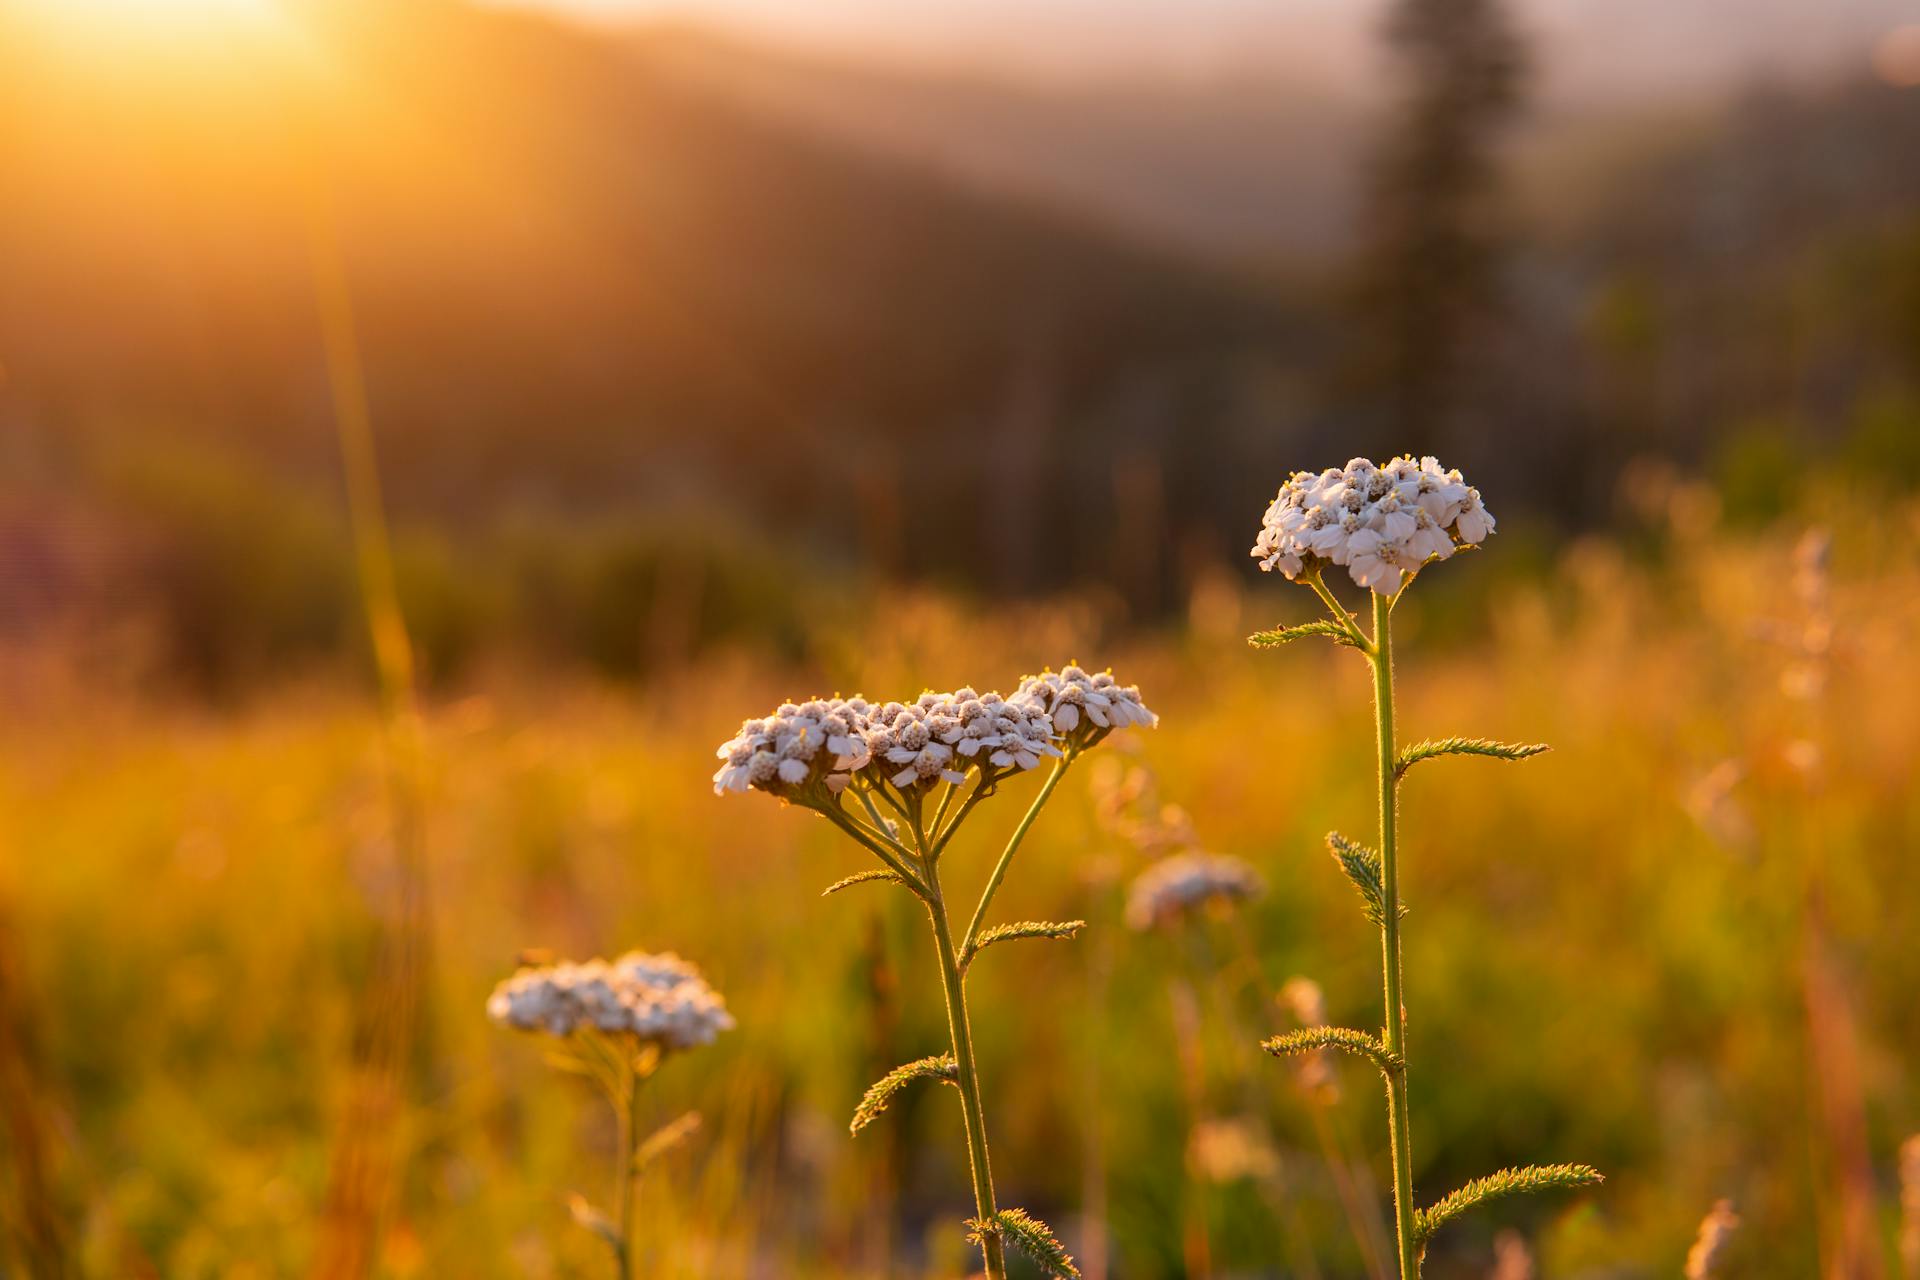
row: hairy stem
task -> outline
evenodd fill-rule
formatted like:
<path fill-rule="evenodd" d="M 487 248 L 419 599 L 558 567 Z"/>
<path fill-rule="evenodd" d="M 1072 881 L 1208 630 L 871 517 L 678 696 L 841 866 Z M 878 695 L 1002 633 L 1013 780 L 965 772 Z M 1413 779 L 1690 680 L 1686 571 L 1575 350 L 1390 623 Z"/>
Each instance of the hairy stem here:
<path fill-rule="evenodd" d="M 1396 835 L 1397 792 L 1390 623 L 1391 599 L 1373 592 L 1374 635 L 1368 656 L 1373 668 L 1378 753 L 1379 835 L 1383 897 L 1382 937 L 1384 998 L 1383 1042 L 1393 1063 L 1386 1074 L 1400 1280 L 1418 1280 L 1421 1250 L 1416 1234 L 1416 1212 L 1412 1196 L 1410 1124 L 1407 1089 L 1405 1030 Z"/>
<path fill-rule="evenodd" d="M 916 813 L 915 834 L 923 851 L 922 863 L 929 891 L 927 904 L 941 967 L 958 1086 L 961 1096 L 971 1178 L 988 1280 L 1005 1280 L 1004 1247 L 996 1226 L 997 1215 L 980 1091 L 965 997 L 964 980 L 929 843 Z"/>
<path fill-rule="evenodd" d="M 1069 755 L 1056 761 L 1048 777 L 1010 838 L 988 880 L 966 931 L 961 948 L 961 954 L 971 954 L 980 934 L 991 901 L 1006 876 L 1014 854 L 1072 762 Z"/>

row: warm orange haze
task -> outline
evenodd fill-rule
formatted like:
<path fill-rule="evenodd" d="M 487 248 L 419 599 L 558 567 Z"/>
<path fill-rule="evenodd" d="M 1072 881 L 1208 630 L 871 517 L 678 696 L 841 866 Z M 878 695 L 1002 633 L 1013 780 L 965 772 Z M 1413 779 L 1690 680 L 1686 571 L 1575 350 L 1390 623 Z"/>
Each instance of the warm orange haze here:
<path fill-rule="evenodd" d="M 0 1275 L 21 1277 L 1302 1280 L 1920 1280 L 1920 900 L 1913 883 L 1920 761 L 1920 26 L 1897 0 L 1187 2 L 768 0 L 0 0 Z"/>

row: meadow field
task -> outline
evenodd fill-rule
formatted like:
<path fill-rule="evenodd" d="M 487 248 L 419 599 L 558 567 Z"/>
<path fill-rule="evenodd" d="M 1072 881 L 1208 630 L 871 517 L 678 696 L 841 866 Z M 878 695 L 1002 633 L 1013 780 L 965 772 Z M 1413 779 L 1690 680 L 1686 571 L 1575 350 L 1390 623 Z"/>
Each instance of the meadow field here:
<path fill-rule="evenodd" d="M 1313 1087 L 1255 1042 L 1294 1023 L 1275 995 L 1295 975 L 1320 983 L 1334 1021 L 1377 1026 L 1379 951 L 1320 842 L 1330 828 L 1368 831 L 1372 806 L 1365 668 L 1333 646 L 1251 652 L 1247 632 L 1312 616 L 1307 594 L 1226 563 L 1199 577 L 1183 617 L 1152 631 L 1121 627 L 1096 595 L 1010 605 L 902 588 L 817 616 L 796 663 L 740 646 L 636 687 L 502 658 L 423 698 L 417 771 L 402 766 L 365 682 L 322 672 L 216 708 L 77 672 L 58 649 L 9 652 L 0 764 L 0 1094 L 10 1150 L 3 1201 L 21 1275 L 44 1261 L 96 1276 L 237 1277 L 320 1274 L 376 1220 L 374 1275 L 593 1277 L 606 1265 L 597 1241 L 568 1220 L 567 1192 L 605 1199 L 613 1155 L 605 1108 L 582 1082 L 546 1068 L 542 1043 L 489 1025 L 485 997 L 527 947 L 569 957 L 671 949 L 701 964 L 739 1023 L 714 1046 L 666 1062 L 645 1102 L 660 1122 L 694 1109 L 704 1123 L 641 1183 L 643 1274 L 664 1277 L 953 1277 L 978 1265 L 959 1232 L 968 1188 L 953 1095 L 926 1085 L 857 1137 L 846 1121 L 872 1078 L 946 1045 L 938 982 L 915 902 L 883 885 L 820 893 L 865 864 L 810 813 L 713 795 L 713 751 L 744 717 L 794 695 L 998 684 L 1074 658 L 1137 682 L 1161 719 L 1076 766 L 1025 848 L 997 915 L 1089 921 L 1075 942 L 1025 942 L 982 957 L 970 995 L 1002 1200 L 1047 1217 L 1090 1272 L 1133 1280 L 1190 1273 L 1196 1220 L 1214 1275 L 1365 1276 L 1386 1171 L 1377 1082 L 1355 1065 Z M 1741 1216 L 1724 1275 L 1802 1280 L 1851 1247 L 1855 1277 L 1901 1274 L 1899 1143 L 1920 1128 L 1920 904 L 1909 869 L 1920 828 L 1919 506 L 1842 487 L 1767 526 L 1727 523 L 1705 488 L 1644 484 L 1634 527 L 1542 552 L 1517 539 L 1432 575 L 1399 624 L 1402 736 L 1463 732 L 1553 745 L 1531 762 L 1436 761 L 1408 778 L 1403 849 L 1415 1182 L 1424 1197 L 1508 1162 L 1580 1158 L 1608 1174 L 1596 1190 L 1504 1202 L 1436 1239 L 1426 1272 L 1438 1280 L 1489 1273 L 1497 1231 L 1516 1231 L 1548 1277 L 1674 1277 L 1707 1209 L 1726 1196 Z M 1153 855 L 1113 820 L 1115 790 L 1153 782 L 1135 817 L 1178 805 L 1202 847 L 1251 861 L 1266 893 L 1179 933 L 1128 928 L 1124 888 Z M 976 883 L 1015 814 L 1001 809 L 965 832 L 947 876 Z M 1830 598 L 1794 557 L 1810 527 L 1831 530 Z"/>

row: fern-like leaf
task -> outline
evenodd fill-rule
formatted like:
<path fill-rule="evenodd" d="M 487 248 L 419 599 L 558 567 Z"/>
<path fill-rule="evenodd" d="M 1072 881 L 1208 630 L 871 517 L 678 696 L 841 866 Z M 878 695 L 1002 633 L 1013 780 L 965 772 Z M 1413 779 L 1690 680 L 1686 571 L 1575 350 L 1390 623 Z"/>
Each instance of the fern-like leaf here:
<path fill-rule="evenodd" d="M 1018 1208 L 999 1210 L 991 1224 L 975 1219 L 967 1221 L 969 1242 L 980 1245 L 988 1231 L 992 1231 L 1036 1263 L 1045 1275 L 1060 1280 L 1078 1280 L 1081 1274 L 1074 1261 L 1045 1223 Z"/>
<path fill-rule="evenodd" d="M 897 1067 L 869 1087 L 858 1106 L 850 1124 L 850 1133 L 856 1134 L 883 1113 L 901 1090 L 919 1079 L 936 1079 L 955 1084 L 958 1078 L 957 1066 L 952 1055 L 943 1054 L 910 1062 Z"/>
<path fill-rule="evenodd" d="M 1603 1175 L 1585 1164 L 1557 1164 L 1505 1169 L 1469 1182 L 1416 1215 L 1416 1236 L 1423 1244 L 1442 1226 L 1480 1204 L 1496 1198 L 1545 1190 L 1585 1187 L 1604 1181 Z"/>
<path fill-rule="evenodd" d="M 974 943 L 960 959 L 960 966 L 964 971 L 981 950 L 1000 942 L 1029 938 L 1062 940 L 1074 938 L 1086 925 L 1084 919 L 1064 922 L 1025 921 L 989 927 L 982 931 Z"/>
<path fill-rule="evenodd" d="M 848 876 L 834 883 L 824 890 L 821 896 L 829 896 L 845 889 L 859 884 L 871 882 L 890 882 L 906 886 L 907 882 L 895 872 L 883 869 L 871 869 Z"/>
<path fill-rule="evenodd" d="M 1348 629 L 1331 620 L 1323 619 L 1300 625 L 1257 632 L 1248 637 L 1249 645 L 1256 648 L 1277 648 L 1301 639 L 1319 636 L 1332 639 L 1335 643 L 1353 647 L 1353 640 Z"/>
<path fill-rule="evenodd" d="M 1275 1056 L 1286 1056 L 1310 1053 L 1323 1049 L 1334 1048 L 1368 1059 L 1384 1074 L 1390 1074 L 1401 1067 L 1403 1060 L 1388 1050 L 1382 1041 L 1373 1035 L 1351 1028 L 1320 1026 L 1301 1029 L 1268 1039 L 1262 1043 L 1263 1050 Z"/>
<path fill-rule="evenodd" d="M 1384 894 L 1381 856 L 1372 849 L 1354 842 L 1334 831 L 1327 835 L 1327 842 L 1336 861 L 1361 896 L 1365 918 L 1377 925 L 1384 922 Z M 1401 916 L 1405 916 L 1407 909 L 1403 904 L 1399 910 Z"/>
<path fill-rule="evenodd" d="M 1521 760 L 1544 753 L 1550 749 L 1547 744 L 1507 744 L 1486 739 L 1453 737 L 1444 739 L 1423 741 L 1400 753 L 1394 764 L 1395 778 L 1403 777 L 1414 764 L 1437 757 L 1451 755 L 1471 755 L 1506 760 Z"/>

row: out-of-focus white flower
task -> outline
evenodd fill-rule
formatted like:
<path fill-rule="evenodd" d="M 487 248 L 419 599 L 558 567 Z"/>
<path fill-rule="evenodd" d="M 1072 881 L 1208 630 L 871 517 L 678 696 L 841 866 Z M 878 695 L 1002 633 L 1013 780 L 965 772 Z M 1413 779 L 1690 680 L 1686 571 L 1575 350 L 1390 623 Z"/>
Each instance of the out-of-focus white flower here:
<path fill-rule="evenodd" d="M 525 969 L 498 984 L 487 1003 L 487 1013 L 496 1024 L 565 1037 L 583 1027 L 658 1045 L 663 1050 L 681 1050 L 711 1043 L 719 1033 L 735 1026 L 721 996 L 710 987 L 696 966 L 672 953 L 650 954 L 633 950 L 612 962 L 596 959 L 580 963 L 567 962 Z"/>
<path fill-rule="evenodd" d="M 1355 584 L 1386 595 L 1400 590 L 1406 576 L 1432 560 L 1449 558 L 1459 546 L 1478 544 L 1495 531 L 1495 521 L 1476 490 L 1466 484 L 1458 471 L 1443 469 L 1434 457 L 1401 457 L 1379 466 L 1362 457 L 1319 473 L 1297 472 L 1283 485 L 1264 515 L 1262 529 L 1251 552 L 1265 571 L 1277 571 L 1292 579 L 1330 564 L 1346 567 Z"/>
<path fill-rule="evenodd" d="M 1302 1027 L 1325 1026 L 1328 1020 L 1324 994 L 1319 984 L 1303 976 L 1295 976 L 1285 983 L 1278 994 L 1278 1001 Z M 1338 1079 L 1329 1050 L 1323 1048 L 1298 1056 L 1297 1074 L 1301 1085 L 1325 1101 L 1336 1101 L 1339 1095 Z"/>
<path fill-rule="evenodd" d="M 1230 904 L 1250 899 L 1264 892 L 1264 882 L 1246 862 L 1229 856 L 1195 853 L 1173 856 L 1154 863 L 1135 880 L 1129 891 L 1126 913 L 1128 924 L 1138 930 L 1174 923 L 1208 906 Z"/>
<path fill-rule="evenodd" d="M 1279 1156 L 1251 1122 L 1243 1118 L 1208 1118 L 1197 1121 L 1190 1130 L 1187 1155 L 1190 1167 L 1201 1177 L 1214 1183 L 1227 1184 L 1245 1179 L 1271 1179 L 1280 1172 Z"/>

